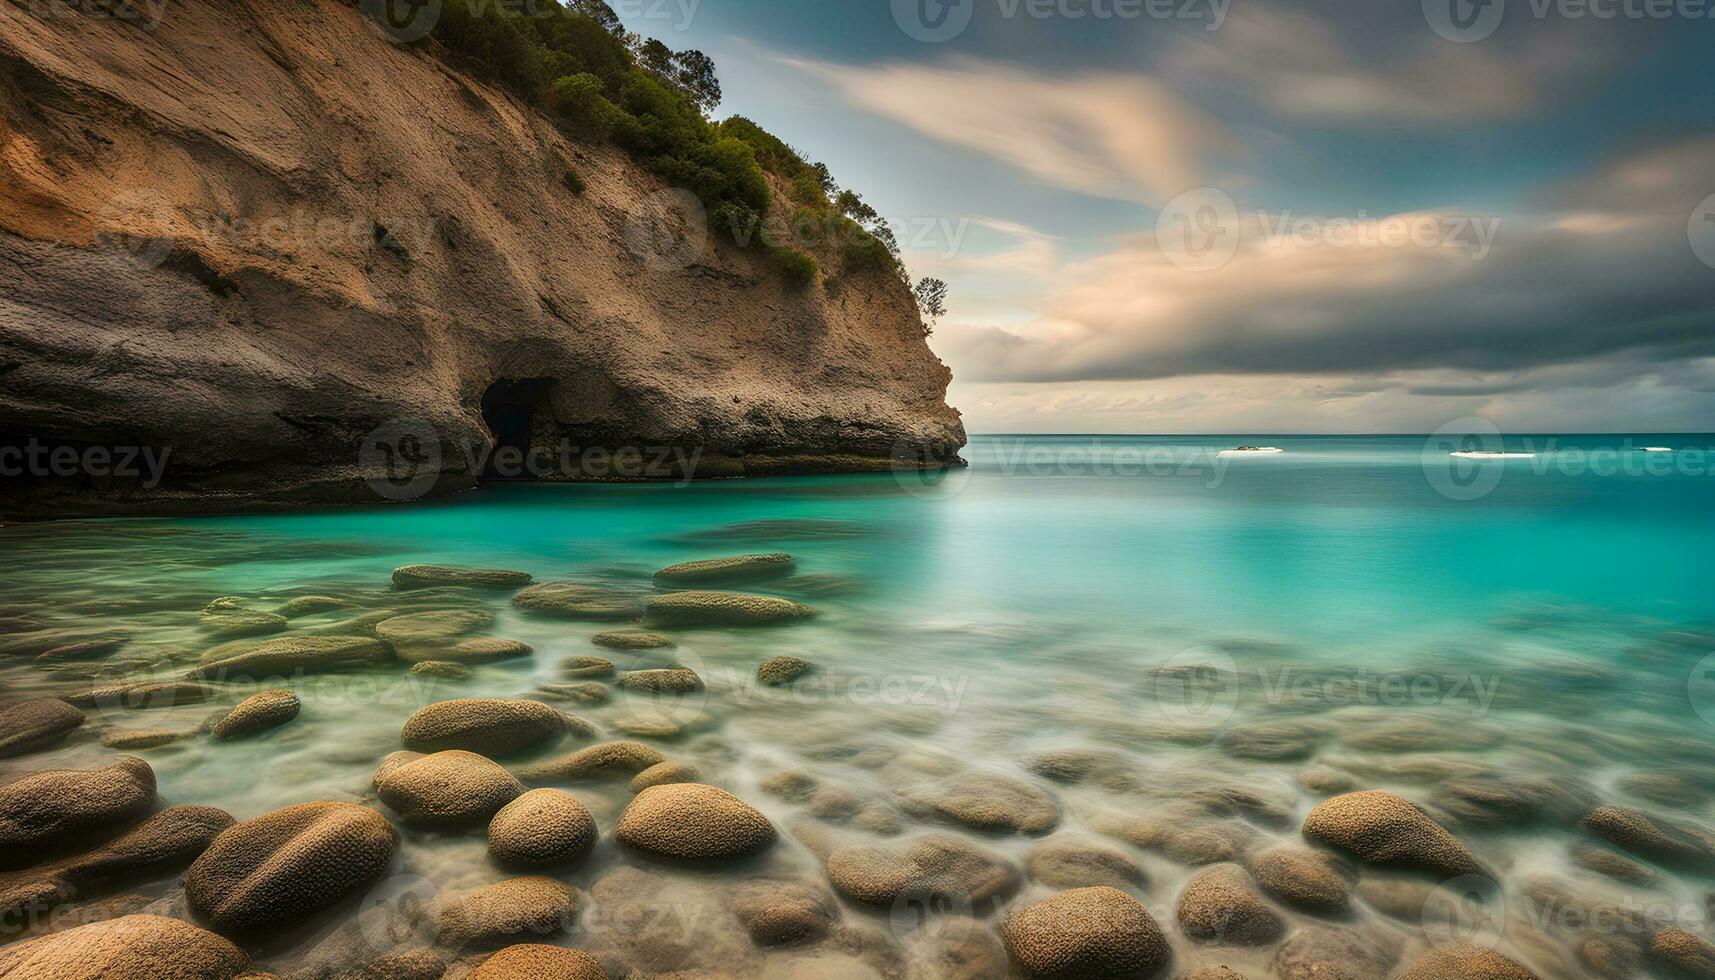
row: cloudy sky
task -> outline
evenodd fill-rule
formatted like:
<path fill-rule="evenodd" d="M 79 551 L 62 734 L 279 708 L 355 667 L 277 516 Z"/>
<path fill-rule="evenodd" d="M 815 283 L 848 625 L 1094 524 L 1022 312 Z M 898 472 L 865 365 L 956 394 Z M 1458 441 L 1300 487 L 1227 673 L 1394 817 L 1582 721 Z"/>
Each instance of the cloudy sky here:
<path fill-rule="evenodd" d="M 628 0 L 613 5 L 635 30 L 714 55 L 727 93 L 721 114 L 748 114 L 829 167 L 893 223 L 913 274 L 948 280 L 950 309 L 931 342 L 956 373 L 951 397 L 973 432 L 1427 432 L 1459 416 L 1484 415 L 1508 431 L 1710 431 L 1715 417 L 1715 0 L 1386 0 L 818 0 Z"/>

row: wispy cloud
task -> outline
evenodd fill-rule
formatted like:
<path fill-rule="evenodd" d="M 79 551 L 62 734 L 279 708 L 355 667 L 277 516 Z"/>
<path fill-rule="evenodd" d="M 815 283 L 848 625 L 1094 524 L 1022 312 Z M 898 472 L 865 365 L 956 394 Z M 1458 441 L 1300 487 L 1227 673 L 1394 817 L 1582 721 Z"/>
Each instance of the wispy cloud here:
<path fill-rule="evenodd" d="M 934 65 L 898 64 L 867 67 L 786 58 L 787 63 L 832 83 L 847 101 L 941 141 L 977 150 L 1061 187 L 1103 197 L 1157 204 L 1187 189 L 1233 177 L 1210 172 L 1222 158 L 1235 152 L 1237 145 L 1225 128 L 1149 76 L 1132 73 L 1096 72 L 1059 76 L 967 57 Z"/>

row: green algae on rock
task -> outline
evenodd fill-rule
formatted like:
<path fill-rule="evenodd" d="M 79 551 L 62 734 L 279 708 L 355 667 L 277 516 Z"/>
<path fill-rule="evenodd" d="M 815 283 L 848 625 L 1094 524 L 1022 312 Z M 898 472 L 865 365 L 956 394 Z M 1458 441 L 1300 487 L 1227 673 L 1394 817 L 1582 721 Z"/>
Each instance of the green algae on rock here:
<path fill-rule="evenodd" d="M 648 600 L 643 616 L 651 625 L 689 627 L 732 626 L 759 626 L 783 624 L 807 619 L 815 615 L 815 610 L 802 604 L 777 597 L 706 591 L 687 591 L 666 594 Z"/>

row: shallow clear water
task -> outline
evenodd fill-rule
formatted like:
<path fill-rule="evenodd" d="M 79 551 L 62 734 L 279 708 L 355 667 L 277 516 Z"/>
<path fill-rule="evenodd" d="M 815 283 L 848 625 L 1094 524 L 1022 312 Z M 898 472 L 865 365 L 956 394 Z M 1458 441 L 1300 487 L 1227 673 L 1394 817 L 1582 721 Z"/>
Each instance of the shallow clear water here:
<path fill-rule="evenodd" d="M 45 669 L 27 657 L 0 657 L 6 700 L 86 689 L 132 670 L 137 679 L 172 676 L 214 644 L 198 630 L 198 611 L 218 595 L 264 610 L 302 593 L 348 597 L 358 608 L 292 621 L 296 631 L 372 609 L 480 605 L 498 617 L 486 634 L 532 643 L 533 659 L 481 666 L 468 681 L 434 680 L 395 669 L 284 679 L 306 702 L 296 722 L 250 742 L 193 739 L 146 751 L 167 802 L 220 805 L 242 820 L 305 799 L 371 800 L 370 775 L 417 706 L 460 696 L 530 696 L 571 655 L 607 655 L 623 669 L 679 661 L 706 677 L 707 695 L 662 705 L 621 694 L 599 706 L 557 705 L 619 738 L 627 725 L 666 714 L 686 731 L 652 743 L 763 810 L 784 831 L 781 844 L 743 867 L 688 871 L 620 851 L 606 834 L 631 795 L 622 781 L 570 785 L 605 831 L 596 854 L 563 876 L 587 891 L 578 926 L 556 941 L 596 951 L 612 967 L 789 976 L 946 975 L 912 918 L 840 904 L 841 933 L 824 942 L 772 950 L 755 948 L 729 910 L 732 886 L 757 877 L 825 884 L 817 849 L 936 830 L 969 836 L 1023 866 L 1037 838 L 975 834 L 912 803 L 966 770 L 993 771 L 1046 789 L 1062 811 L 1057 834 L 1096 838 L 1117 813 L 1223 834 L 1237 855 L 1296 838 L 1301 818 L 1336 785 L 1392 790 L 1436 809 L 1501 882 L 1482 910 L 1504 950 L 1550 976 L 1586 976 L 1576 950 L 1592 933 L 1542 914 L 1547 884 L 1592 901 L 1663 910 L 1696 932 L 1707 881 L 1669 867 L 1648 887 L 1605 878 L 1571 861 L 1581 811 L 1608 801 L 1715 825 L 1715 678 L 1695 668 L 1715 651 L 1715 442 L 1706 436 L 1508 437 L 1507 448 L 1536 458 L 1459 462 L 1424 437 L 989 437 L 973 440 L 966 472 L 739 481 L 683 486 L 495 486 L 449 502 L 324 513 L 35 525 L 0 529 L 1 614 L 40 618 L 53 630 L 125 630 L 132 642 L 107 660 Z M 637 655 L 602 652 L 588 639 L 613 625 L 528 618 L 494 593 L 402 597 L 389 590 L 391 569 L 418 561 L 503 568 L 647 593 L 653 571 L 672 562 L 762 551 L 790 551 L 803 578 L 743 587 L 812 604 L 818 618 L 779 629 L 677 631 L 678 650 Z M 402 890 L 451 891 L 507 877 L 486 859 L 482 836 L 408 833 L 393 875 L 365 903 L 382 906 Z M 1271 951 L 1193 945 L 1171 924 L 1187 855 L 1103 837 L 1141 863 L 1149 883 L 1132 887 L 1171 934 L 1178 969 L 1224 963 L 1248 975 L 1270 976 Z M 215 705 L 93 710 L 86 730 L 63 746 L 4 762 L 6 772 L 93 765 L 114 753 L 97 739 L 115 729 L 195 728 Z M 1390 875 L 1364 871 L 1353 913 L 1337 921 L 1401 962 L 1447 932 L 1382 911 Z M 1499 819 L 1446 808 L 1449 788 L 1469 779 L 1552 783 L 1556 803 Z M 268 966 L 363 959 L 386 941 L 349 942 L 331 918 L 258 950 Z M 1115 750 L 1117 771 L 1071 785 L 1038 779 L 1031 764 L 1059 749 Z M 791 768 L 856 795 L 853 807 L 778 799 L 761 784 Z M 786 694 L 756 687 L 755 665 L 780 653 L 805 657 L 821 669 Z M 175 880 L 140 888 L 161 910 L 179 908 Z M 1281 447 L 1281 455 L 1216 456 L 1241 442 Z M 801 522 L 749 534 L 731 526 L 754 521 Z M 1286 725 L 1258 748 L 1254 725 Z M 1027 879 L 1015 901 L 1053 891 Z M 1281 909 L 1296 928 L 1319 920 Z M 997 910 L 973 909 L 990 929 Z"/>

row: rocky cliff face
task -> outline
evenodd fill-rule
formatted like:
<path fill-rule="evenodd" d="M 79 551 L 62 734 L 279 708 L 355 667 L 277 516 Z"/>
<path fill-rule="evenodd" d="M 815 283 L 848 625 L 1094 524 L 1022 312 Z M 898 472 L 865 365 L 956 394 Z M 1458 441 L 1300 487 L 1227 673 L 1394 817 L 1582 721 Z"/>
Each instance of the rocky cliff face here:
<path fill-rule="evenodd" d="M 837 248 L 818 253 L 824 277 L 795 288 L 761 254 L 710 238 L 694 199 L 667 189 L 610 146 L 578 142 L 514 98 L 424 51 L 391 43 L 342 0 L 174 0 L 154 23 L 104 14 L 101 5 L 0 1 L 0 470 L 0 512 L 100 507 L 245 506 L 260 502 L 400 499 L 469 486 L 485 471 L 548 478 L 696 477 L 954 464 L 965 433 L 943 398 L 951 373 L 926 347 L 909 290 L 887 271 L 843 269 Z"/>

